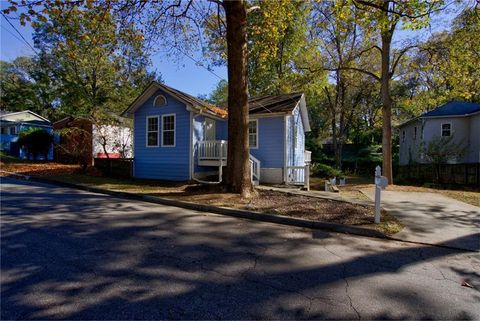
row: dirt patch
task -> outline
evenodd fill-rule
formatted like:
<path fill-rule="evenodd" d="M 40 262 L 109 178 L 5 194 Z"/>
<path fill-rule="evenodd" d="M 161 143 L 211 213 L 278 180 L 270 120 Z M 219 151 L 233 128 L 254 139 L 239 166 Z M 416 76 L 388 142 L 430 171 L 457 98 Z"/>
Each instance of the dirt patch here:
<path fill-rule="evenodd" d="M 379 225 L 373 224 L 374 211 L 372 207 L 357 205 L 345 202 L 317 198 L 275 191 L 259 190 L 249 199 L 244 199 L 238 194 L 223 192 L 221 188 L 215 185 L 190 184 L 185 182 L 172 182 L 152 180 L 124 179 L 117 179 L 99 176 L 98 172 L 92 169 L 90 175 L 82 173 L 78 165 L 67 165 L 49 162 L 50 163 L 2 163 L 2 170 L 30 175 L 43 176 L 59 181 L 79 184 L 106 189 L 154 196 L 202 204 L 248 210 L 256 212 L 282 215 L 318 221 L 352 225 L 358 225 L 378 230 L 390 234 L 399 231 L 402 227 L 396 220 L 384 212 L 382 217 L 383 222 Z"/>
<path fill-rule="evenodd" d="M 62 164 L 58 163 L 50 162 L 13 163 L 0 161 L 0 170 L 10 172 L 27 175 L 46 176 L 75 173 L 81 171 L 80 167 L 77 165 Z M 0 176 L 4 176 L 9 175 L 6 173 L 0 171 Z"/>
<path fill-rule="evenodd" d="M 244 199 L 238 194 L 224 192 L 217 185 L 205 185 L 163 181 L 124 179 L 116 179 L 105 177 L 95 177 L 78 174 L 69 174 L 50 177 L 61 181 L 72 182 L 105 189 L 135 193 L 195 203 L 246 210 L 263 213 L 283 215 L 318 221 L 361 226 L 374 229 L 390 235 L 401 230 L 402 226 L 398 221 L 387 213 L 383 211 L 381 224 L 373 224 L 374 215 L 373 208 L 344 202 L 291 194 L 277 191 L 258 190 L 250 199 Z"/>

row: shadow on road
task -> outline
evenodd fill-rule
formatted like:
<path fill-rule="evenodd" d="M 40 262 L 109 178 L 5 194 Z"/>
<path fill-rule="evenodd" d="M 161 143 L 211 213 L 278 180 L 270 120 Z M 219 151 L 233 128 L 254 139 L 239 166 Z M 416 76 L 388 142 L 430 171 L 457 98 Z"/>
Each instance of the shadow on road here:
<path fill-rule="evenodd" d="M 420 261 L 425 262 L 457 252 L 436 247 L 415 247 L 374 249 L 366 245 L 351 243 L 355 238 L 334 238 L 327 233 L 315 232 L 320 239 L 308 238 L 285 238 L 286 229 L 267 224 L 246 221 L 142 203 L 142 211 L 137 203 L 68 189 L 50 187 L 27 194 L 21 191 L 2 188 L 1 261 L 2 282 L 1 295 L 1 319 L 263 319 L 268 318 L 295 319 L 360 318 L 360 307 L 355 307 L 350 297 L 348 280 L 383 274 L 394 274 Z M 411 294 L 407 285 L 401 285 L 378 294 L 397 303 L 400 310 L 380 309 L 368 319 L 411 319 L 413 315 L 399 311 L 422 309 L 418 314 L 424 319 L 439 318 L 431 311 L 443 311 L 446 307 L 431 297 Z M 339 243 L 368 254 L 346 258 L 335 258 L 335 253 L 328 253 L 328 246 Z M 312 246 L 324 246 L 315 264 L 300 266 L 298 262 L 304 260 L 306 249 Z M 468 311 L 459 311 L 454 317 L 461 319 L 474 319 Z M 337 287 L 341 288 L 344 296 L 338 303 L 338 294 L 329 291 Z M 28 183 L 16 182 L 18 188 L 27 187 Z M 464 238 L 475 238 L 479 235 L 471 235 Z"/>

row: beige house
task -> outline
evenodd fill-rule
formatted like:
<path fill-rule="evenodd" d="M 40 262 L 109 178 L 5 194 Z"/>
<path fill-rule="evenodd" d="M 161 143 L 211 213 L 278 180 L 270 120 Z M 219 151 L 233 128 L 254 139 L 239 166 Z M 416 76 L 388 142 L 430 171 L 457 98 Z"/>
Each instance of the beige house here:
<path fill-rule="evenodd" d="M 408 121 L 399 126 L 400 143 L 399 160 L 399 165 L 406 165 L 412 162 L 425 163 L 427 162 L 420 151 L 420 144 L 427 143 L 436 137 L 444 137 L 453 136 L 454 141 L 467 145 L 467 151 L 465 155 L 462 159 L 451 160 L 455 163 L 480 163 L 480 104 L 467 102 L 456 101 L 452 101 L 447 103 Z"/>

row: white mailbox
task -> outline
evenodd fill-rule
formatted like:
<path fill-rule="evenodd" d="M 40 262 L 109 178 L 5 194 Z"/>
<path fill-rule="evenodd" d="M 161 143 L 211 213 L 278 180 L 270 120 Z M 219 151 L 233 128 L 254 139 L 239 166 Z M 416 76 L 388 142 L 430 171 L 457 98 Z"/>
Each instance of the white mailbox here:
<path fill-rule="evenodd" d="M 381 194 L 381 190 L 386 188 L 388 185 L 388 181 L 387 177 L 383 176 L 381 176 L 381 167 L 377 166 L 375 170 L 375 213 L 374 222 L 376 223 L 380 223 L 381 205 L 380 207 Z"/>

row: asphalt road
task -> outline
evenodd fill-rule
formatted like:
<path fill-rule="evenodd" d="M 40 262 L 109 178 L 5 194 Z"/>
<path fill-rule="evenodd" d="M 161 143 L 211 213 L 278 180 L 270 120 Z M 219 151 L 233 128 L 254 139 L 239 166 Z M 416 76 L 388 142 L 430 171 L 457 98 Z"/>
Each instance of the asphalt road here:
<path fill-rule="evenodd" d="M 128 200 L 71 189 L 2 178 L 1 194 L 1 319 L 190 319 L 466 319 L 480 319 L 480 258 L 478 253 L 456 251 L 443 248 L 335 234 L 257 222 Z M 476 288 L 461 286 L 464 279 Z"/>

